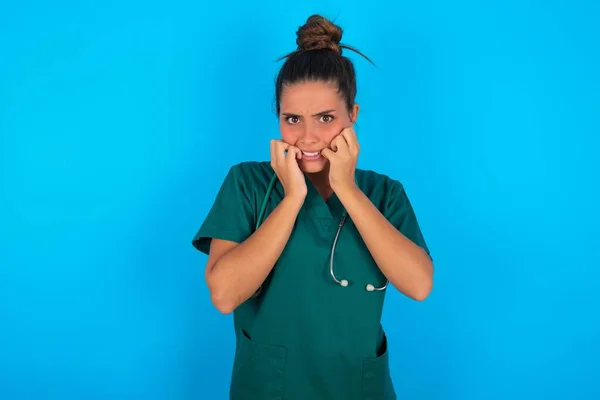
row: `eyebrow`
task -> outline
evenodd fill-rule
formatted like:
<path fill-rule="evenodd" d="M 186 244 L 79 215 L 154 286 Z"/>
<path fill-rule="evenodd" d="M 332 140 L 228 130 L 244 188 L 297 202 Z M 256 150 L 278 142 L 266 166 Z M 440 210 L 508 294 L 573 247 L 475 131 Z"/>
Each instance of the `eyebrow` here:
<path fill-rule="evenodd" d="M 335 109 L 330 109 L 328 110 L 322 111 L 312 115 L 315 116 L 320 116 L 326 114 L 332 113 L 336 111 Z M 293 116 L 300 116 L 300 115 L 292 113 L 281 112 L 283 113 L 281 114 L 288 117 Z"/>

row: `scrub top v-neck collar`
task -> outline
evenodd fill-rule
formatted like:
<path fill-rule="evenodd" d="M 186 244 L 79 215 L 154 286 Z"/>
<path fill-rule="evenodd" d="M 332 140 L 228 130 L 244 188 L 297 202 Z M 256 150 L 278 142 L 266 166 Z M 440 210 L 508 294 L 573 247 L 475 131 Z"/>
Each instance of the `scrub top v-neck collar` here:
<path fill-rule="evenodd" d="M 304 172 L 304 177 L 307 188 L 307 194 L 302 208 L 299 217 L 307 218 L 314 221 L 319 234 L 328 237 L 337 228 L 343 213 L 344 209 L 343 205 L 334 191 L 326 201 L 308 177 Z M 274 187 L 274 191 L 283 199 L 285 194 L 282 184 L 279 180 Z"/>
<path fill-rule="evenodd" d="M 342 203 L 334 191 L 326 201 L 305 173 L 305 180 L 307 187 L 307 194 L 303 208 L 301 212 L 305 212 L 308 217 L 314 221 L 319 233 L 326 236 L 330 236 L 333 229 L 337 228 L 344 209 Z"/>

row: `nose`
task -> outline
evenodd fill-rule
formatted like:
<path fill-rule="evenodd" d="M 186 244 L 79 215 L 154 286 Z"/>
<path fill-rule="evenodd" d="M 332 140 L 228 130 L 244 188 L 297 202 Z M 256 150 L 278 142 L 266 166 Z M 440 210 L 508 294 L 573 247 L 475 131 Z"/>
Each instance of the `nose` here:
<path fill-rule="evenodd" d="M 319 142 L 317 130 L 313 123 L 306 123 L 303 127 L 301 135 L 299 139 L 300 143 L 310 144 Z"/>

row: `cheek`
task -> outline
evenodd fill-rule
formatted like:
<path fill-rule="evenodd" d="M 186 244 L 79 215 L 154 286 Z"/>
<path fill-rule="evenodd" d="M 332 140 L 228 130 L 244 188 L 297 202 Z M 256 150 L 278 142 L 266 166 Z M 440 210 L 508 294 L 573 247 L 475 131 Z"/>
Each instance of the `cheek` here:
<path fill-rule="evenodd" d="M 341 123 L 334 123 L 336 124 L 331 124 L 322 129 L 319 135 L 322 141 L 329 144 L 335 137 L 339 135 L 344 128 L 344 125 Z"/>
<path fill-rule="evenodd" d="M 294 127 L 290 127 L 289 125 L 280 124 L 280 131 L 281 137 L 283 141 L 289 144 L 295 144 L 298 139 L 298 135 L 295 130 Z"/>

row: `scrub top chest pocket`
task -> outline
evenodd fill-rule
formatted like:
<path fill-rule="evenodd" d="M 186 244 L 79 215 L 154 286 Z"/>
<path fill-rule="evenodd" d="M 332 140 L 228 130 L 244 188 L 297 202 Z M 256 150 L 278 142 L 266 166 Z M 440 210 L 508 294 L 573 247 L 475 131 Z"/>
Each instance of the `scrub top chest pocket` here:
<path fill-rule="evenodd" d="M 232 373 L 230 389 L 230 400 L 284 400 L 284 383 L 287 353 L 286 347 L 281 346 L 267 345 L 253 341 L 243 328 L 238 335 L 235 358 Z"/>
<path fill-rule="evenodd" d="M 309 192 L 286 246 L 261 290 L 233 312 L 237 340 L 230 390 L 232 400 L 303 400 L 307 399 L 356 400 L 386 400 L 396 398 L 389 373 L 389 359 L 387 341 L 381 325 L 381 315 L 386 290 L 369 291 L 366 286 L 384 287 L 387 280 L 375 262 L 351 218 L 346 218 L 336 238 L 344 207 L 335 196 L 325 201 L 307 181 Z M 252 235 L 259 225 L 257 216 L 263 223 L 283 199 L 282 187 L 273 179 L 273 172 L 268 162 L 236 165 L 229 173 L 205 221 L 193 240 L 194 247 L 208 254 L 211 237 L 240 243 Z M 357 185 L 392 224 L 417 244 L 426 249 L 413 212 L 401 184 L 369 171 L 356 170 Z M 343 280 L 349 282 L 346 286 L 339 284 Z M 267 206 L 262 208 L 265 198 Z"/>

